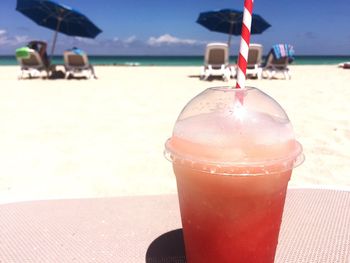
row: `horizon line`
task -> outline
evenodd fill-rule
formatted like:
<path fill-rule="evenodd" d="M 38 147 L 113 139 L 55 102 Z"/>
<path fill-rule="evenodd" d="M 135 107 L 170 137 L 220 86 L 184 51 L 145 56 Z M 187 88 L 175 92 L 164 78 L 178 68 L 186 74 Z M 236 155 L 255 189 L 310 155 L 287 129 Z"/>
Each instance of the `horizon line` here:
<path fill-rule="evenodd" d="M 98 54 L 88 53 L 89 56 L 131 56 L 158 57 L 166 57 L 164 56 L 171 57 L 181 56 L 184 57 L 203 56 L 205 55 L 203 54 Z M 294 55 L 294 57 L 305 56 L 324 56 L 341 57 L 345 56 L 346 57 L 350 57 L 350 54 L 297 54 L 299 55 Z M 15 54 L 0 54 L 0 56 L 14 56 L 15 58 Z M 63 56 L 63 54 L 53 54 L 53 56 Z M 230 55 L 230 57 L 236 57 L 239 55 Z M 268 53 L 264 54 L 262 55 L 264 56 L 268 55 L 266 54 Z"/>

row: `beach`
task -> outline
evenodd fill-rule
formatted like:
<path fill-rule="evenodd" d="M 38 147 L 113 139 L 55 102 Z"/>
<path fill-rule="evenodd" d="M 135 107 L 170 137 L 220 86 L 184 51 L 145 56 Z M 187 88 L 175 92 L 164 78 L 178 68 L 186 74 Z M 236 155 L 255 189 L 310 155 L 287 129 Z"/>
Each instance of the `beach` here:
<path fill-rule="evenodd" d="M 94 66 L 98 80 L 34 79 L 18 80 L 19 66 L 0 66 L 0 160 L 0 203 L 19 201 L 50 199 L 75 198 L 170 194 L 176 193 L 176 184 L 171 165 L 163 156 L 164 143 L 171 135 L 174 123 L 183 106 L 194 96 L 209 87 L 218 86 L 235 85 L 235 80 L 225 82 L 221 80 L 199 81 L 200 66 L 177 67 L 143 66 Z M 350 168 L 346 166 L 350 160 L 350 88 L 350 70 L 341 69 L 334 65 L 290 65 L 291 80 L 248 79 L 246 84 L 262 90 L 277 100 L 286 111 L 293 125 L 297 138 L 304 147 L 305 162 L 294 170 L 290 183 L 291 187 L 325 186 L 329 187 L 350 188 Z"/>

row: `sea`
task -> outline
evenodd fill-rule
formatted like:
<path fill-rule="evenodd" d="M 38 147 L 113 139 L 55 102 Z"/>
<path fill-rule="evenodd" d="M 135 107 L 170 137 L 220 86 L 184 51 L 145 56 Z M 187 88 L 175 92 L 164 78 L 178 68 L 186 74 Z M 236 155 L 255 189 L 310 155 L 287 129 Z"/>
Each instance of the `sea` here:
<path fill-rule="evenodd" d="M 104 65 L 137 66 L 198 66 L 203 65 L 203 56 L 104 56 L 98 55 L 100 56 L 89 55 L 89 60 L 91 64 L 96 65 Z M 348 56 L 295 56 L 295 59 L 292 64 L 299 65 L 335 65 L 343 62 L 350 61 L 350 55 Z M 0 65 L 18 65 L 15 56 L 0 56 Z M 63 64 L 63 56 L 54 56 L 52 60 L 52 64 Z M 237 61 L 237 57 L 232 56 L 230 59 L 231 63 L 235 63 Z"/>

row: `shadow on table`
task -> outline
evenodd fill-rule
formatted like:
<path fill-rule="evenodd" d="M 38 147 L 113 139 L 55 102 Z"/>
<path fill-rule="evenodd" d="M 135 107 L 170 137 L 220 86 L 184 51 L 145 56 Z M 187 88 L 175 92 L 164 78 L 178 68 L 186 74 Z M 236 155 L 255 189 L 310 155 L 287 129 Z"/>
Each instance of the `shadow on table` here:
<path fill-rule="evenodd" d="M 146 263 L 185 263 L 186 261 L 185 252 L 182 229 L 178 229 L 171 231 L 164 234 L 155 239 L 150 245 L 147 250 L 146 257 Z"/>

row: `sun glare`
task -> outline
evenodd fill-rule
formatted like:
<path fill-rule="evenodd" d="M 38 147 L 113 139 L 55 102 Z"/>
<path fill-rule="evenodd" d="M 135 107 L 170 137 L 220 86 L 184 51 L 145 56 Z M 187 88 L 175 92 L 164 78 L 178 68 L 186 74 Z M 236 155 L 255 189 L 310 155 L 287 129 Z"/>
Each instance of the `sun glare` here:
<path fill-rule="evenodd" d="M 238 101 L 235 101 L 231 107 L 229 111 L 232 116 L 237 119 L 241 121 L 245 118 L 247 112 L 245 107 Z"/>

